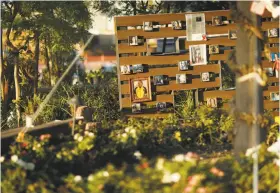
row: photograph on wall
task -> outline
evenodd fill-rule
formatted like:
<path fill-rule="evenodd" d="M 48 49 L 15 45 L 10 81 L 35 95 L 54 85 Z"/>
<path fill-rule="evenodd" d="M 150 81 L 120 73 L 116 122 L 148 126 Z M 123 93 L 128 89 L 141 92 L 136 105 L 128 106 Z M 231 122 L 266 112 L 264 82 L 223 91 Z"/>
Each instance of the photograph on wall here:
<path fill-rule="evenodd" d="M 121 69 L 121 74 L 131 74 L 131 69 L 130 65 L 125 65 L 120 67 Z"/>
<path fill-rule="evenodd" d="M 267 76 L 272 77 L 274 76 L 274 71 L 272 67 L 268 67 L 270 68 L 264 68 L 265 73 L 266 71 Z"/>
<path fill-rule="evenodd" d="M 208 72 L 205 72 L 201 73 L 201 81 L 204 82 L 209 82 L 210 80 L 210 73 Z"/>
<path fill-rule="evenodd" d="M 178 38 L 171 37 L 167 37 L 165 41 L 164 42 L 164 38 L 160 38 L 148 39 L 146 40 L 147 44 L 147 51 L 148 55 L 157 55 L 170 54 L 174 54 L 180 52 L 179 47 L 179 43 Z"/>
<path fill-rule="evenodd" d="M 270 61 L 273 61 L 274 62 L 280 59 L 280 53 L 270 53 Z"/>
<path fill-rule="evenodd" d="M 129 45 L 132 46 L 142 45 L 143 43 L 143 38 L 139 36 L 129 36 Z"/>
<path fill-rule="evenodd" d="M 177 20 L 178 21 L 173 21 L 171 22 L 172 26 L 172 29 L 175 30 L 182 30 L 184 27 L 183 21 Z"/>
<path fill-rule="evenodd" d="M 164 75 L 157 75 L 153 77 L 154 86 L 155 85 L 163 85 L 168 84 L 168 76 Z"/>
<path fill-rule="evenodd" d="M 133 104 L 132 105 L 132 113 L 140 113 L 141 111 L 141 104 L 139 103 L 135 103 Z"/>
<path fill-rule="evenodd" d="M 219 45 L 209 45 L 209 53 L 210 55 L 215 54 L 219 54 Z"/>
<path fill-rule="evenodd" d="M 202 41 L 203 39 L 203 37 L 206 33 L 205 17 L 204 13 L 200 13 L 196 14 L 186 14 L 186 31 L 187 41 Z"/>
<path fill-rule="evenodd" d="M 215 26 L 219 26 L 223 25 L 222 16 L 213 16 L 212 19 L 212 25 Z"/>
<path fill-rule="evenodd" d="M 190 45 L 189 47 L 190 59 L 190 63 L 192 66 L 197 65 L 206 65 L 207 63 L 207 57 L 206 48 L 206 44 L 203 44 L 199 45 Z"/>
<path fill-rule="evenodd" d="M 132 64 L 132 69 L 133 73 L 140 73 L 144 72 L 144 66 L 141 64 L 134 64 L 133 66 Z"/>
<path fill-rule="evenodd" d="M 156 107 L 157 111 L 163 112 L 166 111 L 167 107 L 167 103 L 165 102 L 158 102 L 157 104 L 156 102 Z"/>
<path fill-rule="evenodd" d="M 271 92 L 270 95 L 270 100 L 273 101 L 279 101 L 279 92 Z"/>
<path fill-rule="evenodd" d="M 176 83 L 179 84 L 186 84 L 187 82 L 187 75 L 185 74 L 176 74 Z"/>
<path fill-rule="evenodd" d="M 149 21 L 145 21 L 144 23 L 143 21 L 143 30 L 147 32 L 150 32 L 154 30 L 153 26 L 153 22 Z"/>
<path fill-rule="evenodd" d="M 148 101 L 152 100 L 151 93 L 151 86 L 150 77 L 146 78 L 142 78 L 132 79 L 130 82 L 131 98 L 132 102 L 137 102 Z"/>
<path fill-rule="evenodd" d="M 237 31 L 235 30 L 229 30 L 228 34 L 228 38 L 232 40 L 237 39 Z"/>
<path fill-rule="evenodd" d="M 275 28 L 271 28 L 273 29 L 268 29 L 268 37 L 278 37 L 279 35 L 279 29 Z"/>
<path fill-rule="evenodd" d="M 188 62 L 190 61 L 179 61 L 178 64 L 179 70 L 182 71 L 189 70 L 190 63 Z"/>
<path fill-rule="evenodd" d="M 206 99 L 207 101 L 207 106 L 209 107 L 213 107 L 214 108 L 218 106 L 217 103 L 217 98 L 208 98 Z"/>

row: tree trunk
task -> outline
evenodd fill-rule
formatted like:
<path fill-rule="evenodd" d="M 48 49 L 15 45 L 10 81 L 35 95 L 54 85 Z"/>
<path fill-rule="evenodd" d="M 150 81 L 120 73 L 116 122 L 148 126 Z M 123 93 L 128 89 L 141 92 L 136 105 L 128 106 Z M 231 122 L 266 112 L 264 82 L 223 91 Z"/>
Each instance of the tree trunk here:
<path fill-rule="evenodd" d="M 45 45 L 44 49 L 45 53 L 46 67 L 47 65 L 48 75 L 48 83 L 50 87 L 51 85 L 51 73 L 50 62 L 48 52 L 47 46 L 47 42 L 46 39 L 44 39 Z"/>
<path fill-rule="evenodd" d="M 14 78 L 15 86 L 16 102 L 16 106 L 17 122 L 19 128 L 20 126 L 20 118 L 21 118 L 19 102 L 20 102 L 20 92 L 19 75 L 19 66 L 18 61 L 19 63 L 18 57 L 20 56 L 16 55 L 15 57 L 14 72 Z"/>
<path fill-rule="evenodd" d="M 38 85 L 38 74 L 39 58 L 39 50 L 40 52 L 39 47 L 40 43 L 39 34 L 38 32 L 35 32 L 35 56 L 34 71 L 34 83 L 33 81 L 34 96 L 37 95 Z"/>

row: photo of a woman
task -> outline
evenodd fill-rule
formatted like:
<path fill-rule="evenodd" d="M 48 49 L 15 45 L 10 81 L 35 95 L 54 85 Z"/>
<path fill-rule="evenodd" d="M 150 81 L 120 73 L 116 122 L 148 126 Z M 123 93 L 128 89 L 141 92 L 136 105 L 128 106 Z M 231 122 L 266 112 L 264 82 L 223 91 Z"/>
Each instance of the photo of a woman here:
<path fill-rule="evenodd" d="M 207 64 L 206 51 L 206 44 L 202 44 L 204 45 L 193 45 L 189 47 L 190 53 L 190 61 L 191 65 L 203 65 Z"/>

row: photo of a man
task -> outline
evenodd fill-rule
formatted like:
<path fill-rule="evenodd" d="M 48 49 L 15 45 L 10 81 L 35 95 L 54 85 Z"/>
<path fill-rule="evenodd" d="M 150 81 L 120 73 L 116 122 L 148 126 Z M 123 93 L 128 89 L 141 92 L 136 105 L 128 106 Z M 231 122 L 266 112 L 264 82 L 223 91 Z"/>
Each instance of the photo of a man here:
<path fill-rule="evenodd" d="M 151 91 L 150 78 L 137 78 L 139 79 L 135 79 L 131 80 L 131 98 L 132 102 L 150 101 L 151 99 Z"/>
<path fill-rule="evenodd" d="M 131 70 L 130 65 L 123 65 L 125 66 L 121 66 L 121 74 L 131 74 Z"/>
<path fill-rule="evenodd" d="M 217 107 L 217 98 L 208 98 L 206 99 L 207 101 L 207 106 L 210 107 L 214 108 Z"/>
<path fill-rule="evenodd" d="M 273 29 L 268 29 L 268 37 L 278 37 L 279 35 L 279 33 L 277 28 L 271 28 Z"/>
<path fill-rule="evenodd" d="M 178 65 L 179 66 L 179 70 L 184 71 L 189 69 L 189 62 L 187 61 L 180 61 Z"/>
<path fill-rule="evenodd" d="M 193 45 L 189 46 L 190 54 L 190 61 L 191 65 L 203 65 L 207 64 L 207 57 L 206 48 L 206 44 L 201 44 L 203 45 Z"/>
<path fill-rule="evenodd" d="M 179 84 L 183 84 L 187 83 L 187 78 L 186 74 L 176 74 L 176 83 Z"/>
<path fill-rule="evenodd" d="M 162 112 L 166 111 L 167 104 L 166 103 L 166 102 L 160 102 L 156 103 L 157 112 L 158 111 Z"/>
<path fill-rule="evenodd" d="M 162 75 L 156 75 L 158 76 L 154 76 L 154 85 L 164 85 L 164 76 Z"/>
<path fill-rule="evenodd" d="M 182 21 L 177 20 L 179 21 L 174 21 L 170 22 L 172 23 L 172 29 L 175 30 L 179 30 L 183 29 L 183 26 Z"/>
<path fill-rule="evenodd" d="M 201 73 L 201 80 L 202 82 L 206 82 L 210 81 L 210 73 L 208 72 L 203 72 L 205 73 Z"/>
<path fill-rule="evenodd" d="M 228 34 L 228 38 L 232 40 L 237 39 L 237 31 L 235 30 L 229 30 Z"/>
<path fill-rule="evenodd" d="M 132 66 L 132 69 L 133 73 L 142 73 L 144 70 L 144 68 L 142 64 L 136 64 Z"/>
<path fill-rule="evenodd" d="M 138 45 L 138 37 L 136 36 L 129 36 L 129 44 L 130 46 L 134 46 Z"/>
<path fill-rule="evenodd" d="M 222 17 L 220 16 L 215 16 L 213 17 L 212 18 L 212 25 L 214 26 L 218 26 L 223 25 L 222 21 Z"/>
<path fill-rule="evenodd" d="M 219 45 L 209 45 L 209 53 L 210 55 L 215 54 L 219 54 Z"/>
<path fill-rule="evenodd" d="M 132 105 L 132 113 L 140 113 L 141 111 L 141 104 L 139 103 L 135 103 L 133 104 Z"/>
<path fill-rule="evenodd" d="M 144 31 L 153 31 L 153 22 L 143 22 L 143 27 Z"/>
<path fill-rule="evenodd" d="M 279 92 L 272 92 L 271 91 L 270 96 L 271 101 L 279 101 Z"/>

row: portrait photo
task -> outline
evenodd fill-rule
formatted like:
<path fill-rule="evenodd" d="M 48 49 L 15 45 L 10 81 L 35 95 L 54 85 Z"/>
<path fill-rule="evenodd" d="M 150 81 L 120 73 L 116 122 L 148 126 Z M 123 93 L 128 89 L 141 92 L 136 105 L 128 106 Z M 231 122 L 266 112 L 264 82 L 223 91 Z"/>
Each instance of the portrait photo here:
<path fill-rule="evenodd" d="M 137 102 L 148 101 L 152 100 L 151 93 L 151 86 L 150 77 L 146 78 L 141 78 L 133 79 L 130 81 L 131 99 L 132 102 Z"/>
<path fill-rule="evenodd" d="M 272 67 L 268 68 L 264 68 L 265 73 L 266 71 L 267 76 L 272 77 L 274 76 L 274 71 Z"/>
<path fill-rule="evenodd" d="M 129 36 L 129 44 L 130 46 L 134 46 L 139 45 L 138 42 L 138 36 Z"/>
<path fill-rule="evenodd" d="M 133 104 L 132 105 L 132 113 L 140 113 L 141 111 L 141 104 L 139 103 L 135 103 Z"/>
<path fill-rule="evenodd" d="M 215 54 L 219 54 L 219 45 L 209 45 L 209 53 L 210 55 Z"/>
<path fill-rule="evenodd" d="M 208 98 L 206 99 L 207 103 L 207 106 L 210 107 L 214 108 L 218 106 L 217 103 L 217 98 Z"/>
<path fill-rule="evenodd" d="M 279 37 L 279 29 L 275 28 L 271 28 L 273 29 L 268 29 L 268 37 Z"/>
<path fill-rule="evenodd" d="M 179 20 L 175 21 L 173 21 L 171 22 L 172 26 L 172 29 L 175 30 L 179 30 L 183 29 L 183 22 Z"/>
<path fill-rule="evenodd" d="M 237 39 L 237 31 L 235 30 L 229 30 L 228 34 L 228 38 L 232 40 Z"/>
<path fill-rule="evenodd" d="M 153 77 L 154 85 L 163 85 L 167 83 L 168 82 L 167 78 L 169 77 L 162 75 L 157 75 Z"/>
<path fill-rule="evenodd" d="M 223 25 L 222 18 L 222 16 L 213 16 L 212 19 L 212 25 L 214 26 L 218 26 Z"/>
<path fill-rule="evenodd" d="M 153 22 L 147 21 L 148 22 L 143 22 L 143 27 L 144 31 L 149 31 L 147 32 L 153 31 Z"/>
<path fill-rule="evenodd" d="M 270 95 L 270 100 L 273 101 L 279 101 L 279 92 L 271 92 Z"/>
<path fill-rule="evenodd" d="M 179 84 L 186 84 L 187 82 L 187 75 L 185 74 L 176 74 L 176 83 Z"/>
<path fill-rule="evenodd" d="M 205 72 L 201 73 L 201 81 L 204 82 L 209 82 L 210 80 L 210 73 L 208 72 Z"/>
<path fill-rule="evenodd" d="M 156 107 L 157 111 L 164 112 L 165 110 L 166 112 L 167 106 L 166 102 L 158 102 L 157 104 L 156 102 Z"/>
<path fill-rule="evenodd" d="M 130 65 L 123 65 L 125 66 L 120 66 L 121 70 L 121 74 L 131 74 L 131 69 Z"/>
<path fill-rule="evenodd" d="M 280 59 L 280 53 L 270 53 L 270 61 L 273 61 L 274 62 Z"/>
<path fill-rule="evenodd" d="M 178 66 L 180 71 L 181 70 L 182 71 L 189 70 L 189 65 L 190 67 L 189 61 L 179 61 Z"/>
<path fill-rule="evenodd" d="M 144 70 L 144 66 L 141 64 L 136 64 L 132 66 L 132 69 L 133 73 L 142 73 Z"/>
<path fill-rule="evenodd" d="M 191 45 L 189 46 L 190 58 L 190 63 L 192 66 L 197 65 L 206 65 L 207 63 L 207 57 L 206 48 L 206 44 L 203 44 L 199 45 Z"/>

